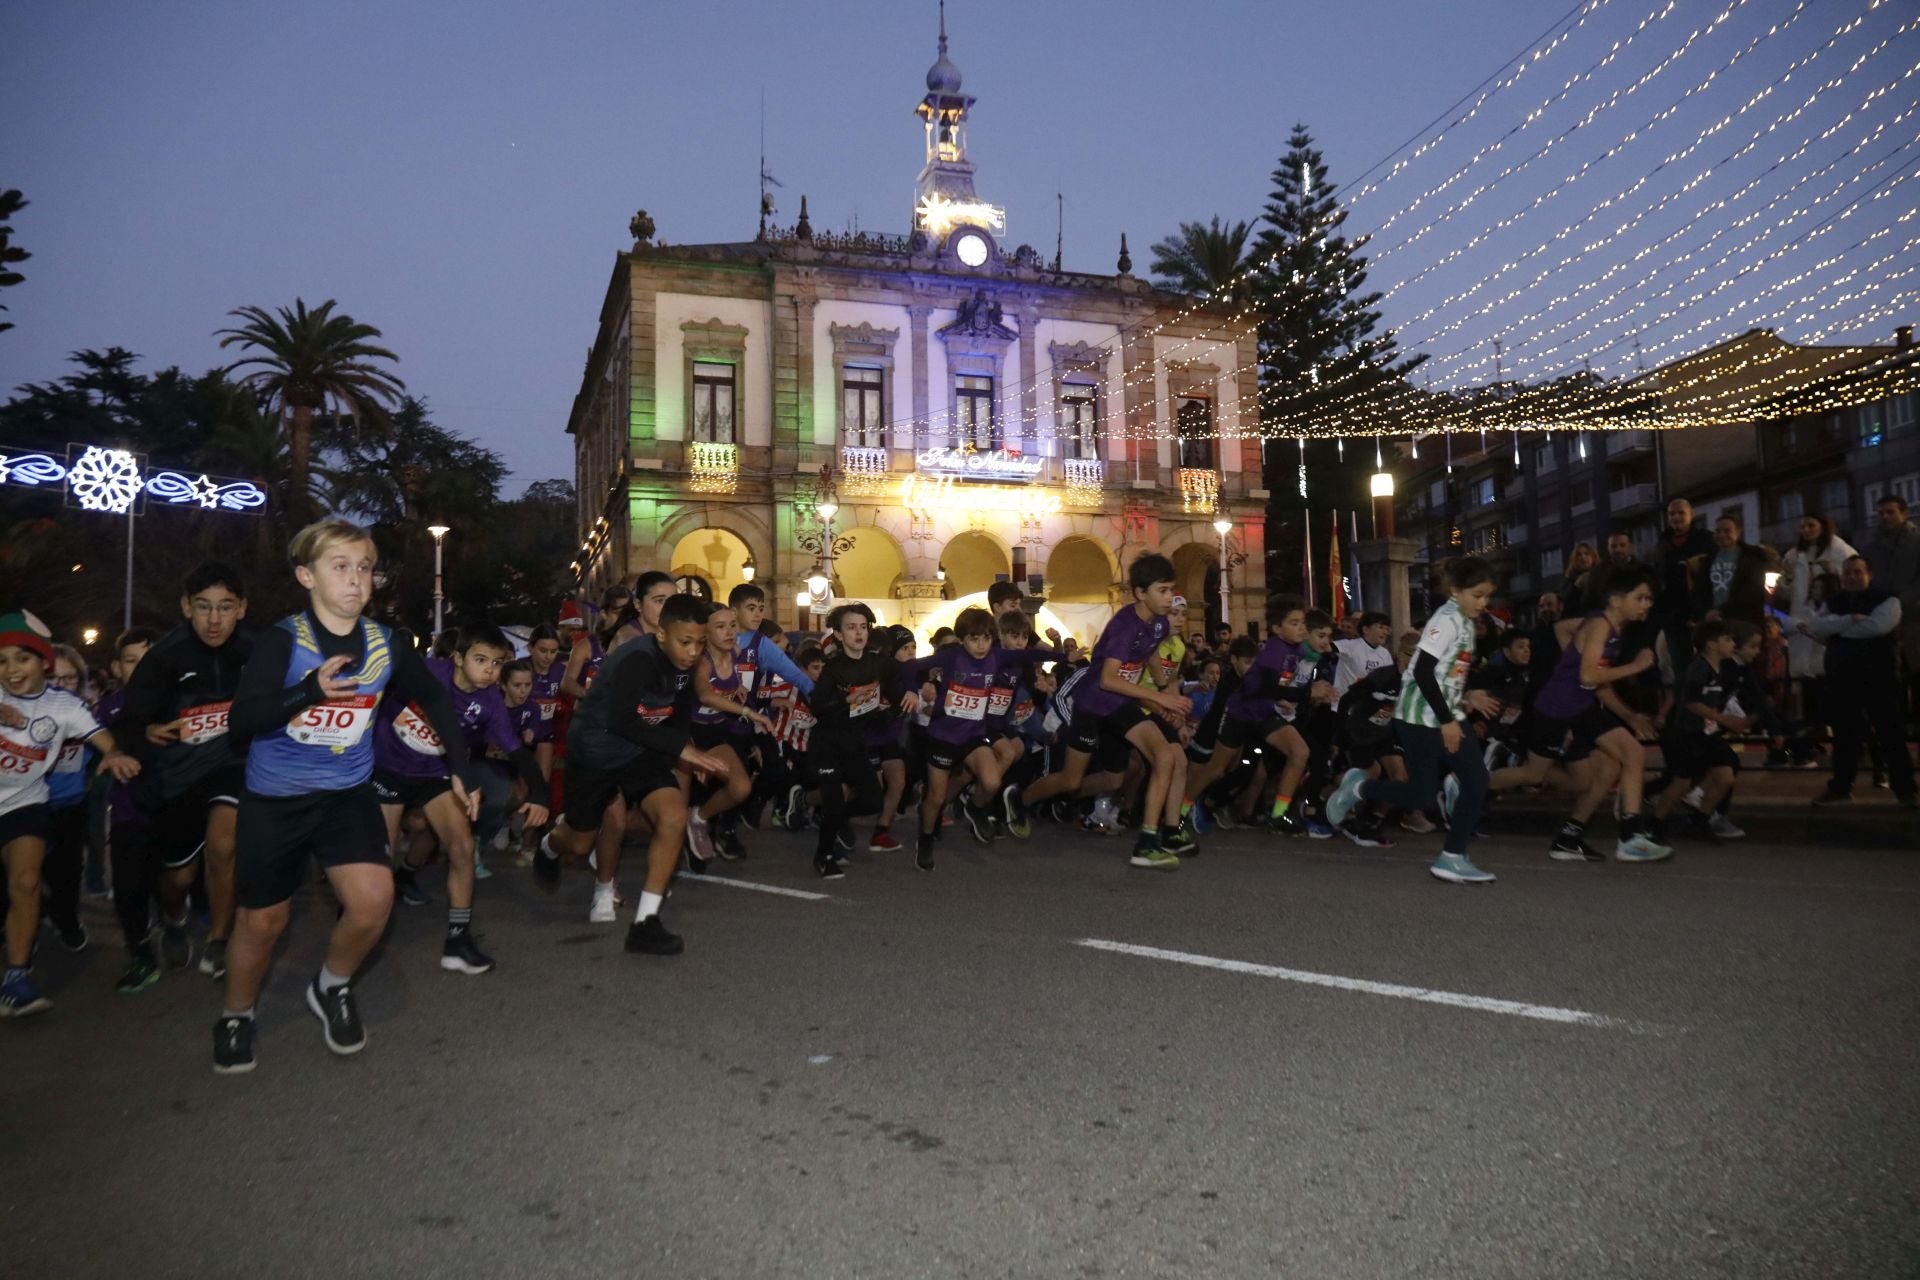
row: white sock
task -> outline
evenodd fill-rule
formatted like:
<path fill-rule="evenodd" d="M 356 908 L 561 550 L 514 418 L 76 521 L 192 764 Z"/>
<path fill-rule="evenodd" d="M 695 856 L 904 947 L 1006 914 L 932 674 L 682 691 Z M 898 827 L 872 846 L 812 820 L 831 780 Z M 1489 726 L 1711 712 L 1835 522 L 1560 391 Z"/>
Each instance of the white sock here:
<path fill-rule="evenodd" d="M 346 976 L 336 975 L 324 966 L 318 975 L 317 984 L 321 994 L 327 994 L 338 988 L 349 984 L 351 975 Z"/>
<path fill-rule="evenodd" d="M 636 923 L 642 922 L 647 918 L 658 914 L 663 901 L 663 896 L 649 892 L 643 892 L 640 897 L 635 919 Z"/>

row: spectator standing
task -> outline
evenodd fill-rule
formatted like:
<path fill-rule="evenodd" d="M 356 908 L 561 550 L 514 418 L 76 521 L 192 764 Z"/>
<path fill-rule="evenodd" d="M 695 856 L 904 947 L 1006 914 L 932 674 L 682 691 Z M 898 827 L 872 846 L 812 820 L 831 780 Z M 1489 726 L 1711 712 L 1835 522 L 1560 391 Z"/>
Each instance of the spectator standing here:
<path fill-rule="evenodd" d="M 1916 807 L 1915 779 L 1896 702 L 1887 696 L 1896 675 L 1896 636 L 1902 621 L 1901 601 L 1888 590 L 1873 583 L 1871 569 L 1865 557 L 1857 555 L 1844 562 L 1841 594 L 1831 603 L 1832 614 L 1799 624 L 1826 640 L 1829 702 L 1834 728 L 1833 773 L 1825 792 L 1813 802 L 1819 806 L 1849 801 L 1862 746 L 1870 737 L 1880 750 L 1893 791 L 1903 807 Z"/>
<path fill-rule="evenodd" d="M 1563 615 L 1563 599 L 1556 591 L 1545 591 L 1540 596 L 1535 605 L 1536 624 L 1533 632 L 1529 665 L 1529 682 L 1534 689 L 1541 687 L 1559 662 L 1561 649 L 1556 633 L 1556 627 Z"/>
<path fill-rule="evenodd" d="M 1816 580 L 1826 574 L 1839 578 L 1845 561 L 1855 554 L 1855 549 L 1837 535 L 1833 520 L 1825 514 L 1808 514 L 1800 519 L 1796 543 L 1783 557 L 1782 580 L 1776 588 L 1776 595 L 1785 595 L 1791 630 L 1788 636 L 1788 675 L 1801 693 L 1798 712 L 1803 719 L 1819 720 L 1817 696 L 1810 696 L 1809 683 L 1824 680 L 1824 647 L 1817 638 L 1797 625 L 1815 615 L 1813 588 Z"/>
<path fill-rule="evenodd" d="M 1715 545 L 1693 576 L 1694 616 L 1706 620 L 1742 621 L 1758 627 L 1764 626 L 1769 555 L 1762 547 L 1744 542 L 1742 518 L 1733 512 L 1725 512 L 1715 521 L 1713 538 Z"/>
<path fill-rule="evenodd" d="M 1715 552 L 1714 538 L 1707 529 L 1695 525 L 1693 509 L 1687 499 L 1675 498 L 1667 506 L 1667 531 L 1661 540 L 1654 561 L 1657 594 L 1654 614 L 1666 639 L 1669 653 L 1683 656 L 1691 653 L 1692 625 L 1705 617 L 1694 613 L 1693 571 Z"/>
<path fill-rule="evenodd" d="M 1897 641 L 1897 656 L 1902 667 L 1909 727 L 1920 718 L 1920 529 L 1910 521 L 1907 501 L 1896 495 L 1887 495 L 1877 503 L 1878 525 L 1859 540 L 1859 553 L 1866 559 L 1874 583 L 1898 599 L 1903 613 Z"/>
<path fill-rule="evenodd" d="M 1596 585 L 1588 580 L 1599 564 L 1599 558 L 1593 544 L 1582 541 L 1575 543 L 1569 554 L 1559 590 L 1565 609 L 1571 616 L 1580 616 L 1589 611 L 1593 598 L 1591 588 Z"/>

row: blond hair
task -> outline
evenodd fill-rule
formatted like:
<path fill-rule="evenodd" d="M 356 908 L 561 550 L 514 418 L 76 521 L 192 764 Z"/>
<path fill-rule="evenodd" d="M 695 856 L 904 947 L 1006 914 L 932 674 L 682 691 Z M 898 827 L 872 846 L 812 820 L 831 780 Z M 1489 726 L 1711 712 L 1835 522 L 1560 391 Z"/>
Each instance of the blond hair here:
<path fill-rule="evenodd" d="M 371 546 L 374 541 L 371 532 L 362 526 L 340 517 L 328 517 L 308 525 L 295 535 L 289 545 L 290 559 L 295 566 L 311 566 L 332 547 L 345 543 L 365 542 Z"/>

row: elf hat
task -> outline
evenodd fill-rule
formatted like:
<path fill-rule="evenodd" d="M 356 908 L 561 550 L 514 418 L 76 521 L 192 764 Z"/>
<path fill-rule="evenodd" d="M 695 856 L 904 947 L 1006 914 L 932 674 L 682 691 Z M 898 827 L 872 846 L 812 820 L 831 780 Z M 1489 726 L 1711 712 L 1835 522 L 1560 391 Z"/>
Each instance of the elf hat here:
<path fill-rule="evenodd" d="M 0 614 L 0 646 L 17 646 L 35 653 L 48 663 L 53 661 L 52 633 L 38 617 L 23 609 Z"/>

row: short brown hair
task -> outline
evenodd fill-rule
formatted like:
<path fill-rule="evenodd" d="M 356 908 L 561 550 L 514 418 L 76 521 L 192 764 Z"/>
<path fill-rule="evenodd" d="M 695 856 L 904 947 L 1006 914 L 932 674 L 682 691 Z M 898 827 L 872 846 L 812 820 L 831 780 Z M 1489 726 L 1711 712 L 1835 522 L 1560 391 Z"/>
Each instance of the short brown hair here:
<path fill-rule="evenodd" d="M 296 567 L 313 565 L 329 548 L 343 543 L 362 542 L 374 545 L 373 535 L 369 530 L 353 522 L 340 517 L 327 517 L 308 525 L 295 534 L 289 545 L 289 558 Z"/>

